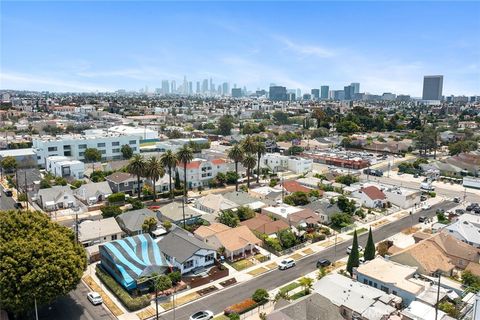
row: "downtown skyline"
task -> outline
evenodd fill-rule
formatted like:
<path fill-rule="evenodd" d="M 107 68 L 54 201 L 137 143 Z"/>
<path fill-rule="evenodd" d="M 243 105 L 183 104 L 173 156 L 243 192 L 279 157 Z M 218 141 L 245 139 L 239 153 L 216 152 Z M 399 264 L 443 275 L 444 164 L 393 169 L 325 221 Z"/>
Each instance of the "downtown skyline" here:
<path fill-rule="evenodd" d="M 196 81 L 213 78 L 216 85 L 227 82 L 249 90 L 268 89 L 271 83 L 306 92 L 324 85 L 340 90 L 351 82 L 361 82 L 363 91 L 378 94 L 390 92 L 418 97 L 422 95 L 423 75 L 444 74 L 444 95 L 478 95 L 480 86 L 480 46 L 476 38 L 480 30 L 480 19 L 465 16 L 465 12 L 479 12 L 480 5 L 476 3 L 442 2 L 438 3 L 318 2 L 287 3 L 283 2 L 193 2 L 145 2 L 140 7 L 130 2 L 90 2 L 82 4 L 75 2 L 4 2 L 2 12 L 1 89 L 64 91 L 93 91 L 138 90 L 147 86 L 153 91 L 162 86 L 162 80 L 175 80 L 177 85 L 182 83 L 185 75 L 196 90 Z M 65 24 L 62 17 L 68 17 L 70 24 Z"/>

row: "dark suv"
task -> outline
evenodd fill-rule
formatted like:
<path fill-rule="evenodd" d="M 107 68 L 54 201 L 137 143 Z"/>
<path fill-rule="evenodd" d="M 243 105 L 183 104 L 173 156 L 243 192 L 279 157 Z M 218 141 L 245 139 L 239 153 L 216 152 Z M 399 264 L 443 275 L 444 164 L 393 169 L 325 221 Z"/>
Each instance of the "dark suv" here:
<path fill-rule="evenodd" d="M 330 260 L 326 259 L 319 259 L 316 264 L 317 269 L 318 268 L 323 267 L 327 267 L 331 265 L 331 264 Z"/>

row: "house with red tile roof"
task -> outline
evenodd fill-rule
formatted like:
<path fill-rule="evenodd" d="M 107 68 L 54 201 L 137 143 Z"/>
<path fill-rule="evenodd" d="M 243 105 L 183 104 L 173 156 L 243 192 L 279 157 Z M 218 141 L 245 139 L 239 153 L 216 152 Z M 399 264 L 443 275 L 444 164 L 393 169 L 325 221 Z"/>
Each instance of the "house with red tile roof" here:
<path fill-rule="evenodd" d="M 309 193 L 312 189 L 300 184 L 300 183 L 294 180 L 287 180 L 289 181 L 285 181 L 279 185 L 281 186 L 279 187 L 283 187 L 286 193 L 291 194 L 289 193 L 300 192 L 298 191 L 303 192 Z"/>
<path fill-rule="evenodd" d="M 374 186 L 369 186 L 362 188 L 356 192 L 352 193 L 352 197 L 353 196 L 360 200 L 361 204 L 366 207 L 371 208 L 377 208 L 382 207 L 387 203 L 387 198 L 385 194 L 378 187 Z"/>
<path fill-rule="evenodd" d="M 227 173 L 227 163 L 225 159 L 217 159 L 209 160 L 198 158 L 194 158 L 191 162 L 187 164 L 187 184 L 190 189 L 208 186 L 210 181 L 216 177 L 218 173 Z M 183 181 L 184 171 L 183 163 L 177 163 L 177 169 Z"/>

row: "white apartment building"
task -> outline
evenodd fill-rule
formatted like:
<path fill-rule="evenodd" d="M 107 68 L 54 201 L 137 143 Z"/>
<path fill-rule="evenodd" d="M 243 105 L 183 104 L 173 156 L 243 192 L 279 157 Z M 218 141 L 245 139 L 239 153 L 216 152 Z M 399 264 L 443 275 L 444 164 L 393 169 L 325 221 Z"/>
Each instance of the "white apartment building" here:
<path fill-rule="evenodd" d="M 313 163 L 313 159 L 308 159 L 295 156 L 288 156 L 282 155 L 278 153 L 268 153 L 261 157 L 261 168 L 267 168 L 274 172 L 285 170 L 291 171 L 297 174 L 304 173 L 312 170 Z"/>
<path fill-rule="evenodd" d="M 105 131 L 99 131 L 94 134 L 82 135 L 77 134 L 57 136 L 45 136 L 39 137 L 33 139 L 33 149 L 37 156 L 38 165 L 42 167 L 46 167 L 46 158 L 53 156 L 64 156 L 74 158 L 72 159 L 83 161 L 86 148 L 94 148 L 99 150 L 102 156 L 102 161 L 111 160 L 117 160 L 122 159 L 121 147 L 124 145 L 130 145 L 134 153 L 139 153 L 139 147 L 140 137 L 137 135 L 126 135 L 115 133 L 108 133 Z"/>
<path fill-rule="evenodd" d="M 76 179 L 82 179 L 84 175 L 85 167 L 84 163 L 78 160 L 73 160 L 69 157 L 63 156 L 51 156 L 46 159 L 46 167 L 45 165 L 46 170 L 52 174 L 57 177 L 63 177 L 65 178 L 72 177 Z"/>
<path fill-rule="evenodd" d="M 210 161 L 204 159 L 196 158 L 187 164 L 187 184 L 189 188 L 195 188 L 207 186 L 209 185 L 209 181 L 215 178 L 218 173 L 227 173 L 227 162 L 223 159 L 214 159 Z M 184 172 L 183 164 L 179 163 L 176 167 L 183 182 Z"/>

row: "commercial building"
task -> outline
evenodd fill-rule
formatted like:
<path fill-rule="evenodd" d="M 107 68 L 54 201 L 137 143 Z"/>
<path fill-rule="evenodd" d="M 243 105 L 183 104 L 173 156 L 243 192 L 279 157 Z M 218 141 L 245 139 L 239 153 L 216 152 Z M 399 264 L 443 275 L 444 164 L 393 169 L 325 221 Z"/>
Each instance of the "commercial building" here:
<path fill-rule="evenodd" d="M 321 94 L 320 98 L 323 100 L 327 100 L 329 97 L 329 86 L 323 85 L 325 86 L 321 86 Z"/>
<path fill-rule="evenodd" d="M 443 75 L 433 75 L 431 76 L 424 76 L 423 87 L 423 92 L 422 99 L 425 100 L 431 100 L 438 101 L 442 100 L 443 80 Z"/>
<path fill-rule="evenodd" d="M 74 160 L 69 157 L 61 156 L 51 156 L 46 159 L 46 167 L 45 165 L 46 170 L 52 174 L 57 177 L 69 178 L 71 177 L 77 179 L 82 179 L 85 171 L 85 166 L 83 162 L 78 160 Z"/>
<path fill-rule="evenodd" d="M 267 168 L 275 172 L 286 170 L 289 170 L 295 173 L 304 173 L 312 170 L 313 160 L 294 156 L 286 156 L 276 153 L 268 153 L 261 158 L 260 165 L 263 168 Z"/>
<path fill-rule="evenodd" d="M 134 153 L 139 153 L 140 136 L 135 134 L 126 134 L 114 133 L 103 131 L 99 131 L 94 134 L 86 135 L 80 135 L 76 134 L 56 136 L 44 136 L 33 139 L 33 148 L 37 156 L 38 166 L 45 167 L 47 158 L 53 156 L 63 156 L 70 157 L 76 160 L 85 161 L 85 150 L 89 148 L 99 149 L 102 157 L 102 161 L 111 160 L 117 160 L 122 159 L 121 147 L 128 144 L 132 149 Z"/>
<path fill-rule="evenodd" d="M 36 167 L 37 165 L 37 156 L 33 148 L 26 148 L 24 149 L 18 149 L 0 150 L 0 161 L 9 156 L 14 157 L 17 163 L 18 168 L 29 168 Z"/>
<path fill-rule="evenodd" d="M 311 92 L 311 97 L 315 100 L 319 100 L 320 96 L 320 90 L 318 89 L 312 89 Z"/>
<path fill-rule="evenodd" d="M 235 98 L 241 98 L 242 96 L 242 89 L 240 88 L 232 88 L 231 93 L 232 97 Z"/>
<path fill-rule="evenodd" d="M 271 86 L 269 89 L 269 99 L 273 101 L 287 101 L 287 92 L 286 87 L 280 86 Z"/>

